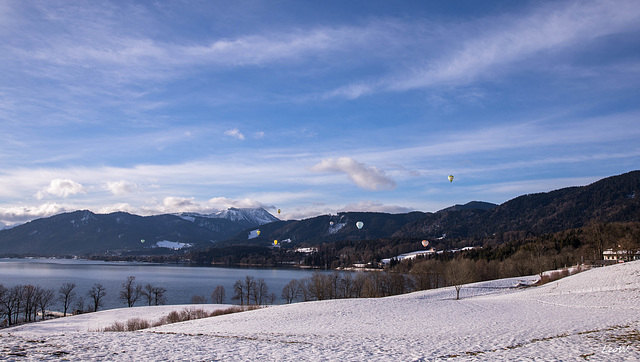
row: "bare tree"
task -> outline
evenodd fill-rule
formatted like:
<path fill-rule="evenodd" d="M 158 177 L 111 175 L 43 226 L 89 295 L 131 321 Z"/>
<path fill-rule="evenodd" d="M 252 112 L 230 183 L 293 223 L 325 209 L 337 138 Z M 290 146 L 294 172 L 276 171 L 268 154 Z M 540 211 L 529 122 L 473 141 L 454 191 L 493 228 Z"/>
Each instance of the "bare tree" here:
<path fill-rule="evenodd" d="M 0 317 L 3 315 L 8 315 L 9 317 L 7 321 L 11 326 L 10 314 L 10 310 L 9 312 L 6 305 L 4 304 L 8 302 L 9 291 L 4 285 L 0 284 Z"/>
<path fill-rule="evenodd" d="M 191 304 L 205 304 L 206 302 L 206 297 L 203 295 L 193 295 L 191 299 Z"/>
<path fill-rule="evenodd" d="M 8 325 L 16 324 L 19 312 L 19 299 L 21 292 L 20 293 L 21 286 L 16 285 L 16 286 L 9 288 L 0 285 L 0 304 L 1 304 L 3 313 L 7 316 Z"/>
<path fill-rule="evenodd" d="M 312 300 L 312 296 L 309 290 L 310 279 L 309 277 L 298 280 L 297 279 L 298 288 L 297 299 L 303 301 L 308 301 Z"/>
<path fill-rule="evenodd" d="M 253 300 L 255 305 L 261 305 L 266 304 L 269 296 L 269 289 L 264 279 L 259 279 L 254 283 L 254 287 L 252 293 Z"/>
<path fill-rule="evenodd" d="M 23 291 L 22 295 L 24 316 L 24 320 L 28 322 L 32 322 L 32 316 L 34 316 L 34 312 L 37 308 L 36 303 L 36 293 L 37 291 L 35 286 L 28 284 L 23 287 Z"/>
<path fill-rule="evenodd" d="M 122 288 L 120 292 L 119 299 L 125 303 L 126 303 L 128 307 L 133 307 L 135 303 L 139 298 L 142 292 L 142 287 L 139 285 L 135 285 L 135 276 L 129 276 L 126 281 L 122 284 Z"/>
<path fill-rule="evenodd" d="M 640 239 L 637 235 L 627 234 L 619 240 L 619 245 L 618 249 L 622 252 L 623 256 L 626 261 L 630 261 L 634 260 L 634 256 L 636 252 L 640 249 L 640 246 L 637 240 L 640 240 Z"/>
<path fill-rule="evenodd" d="M 474 279 L 475 271 L 475 267 L 474 263 L 470 260 L 466 259 L 458 259 L 456 260 L 452 260 L 448 263 L 445 271 L 445 275 L 447 280 L 448 285 L 454 285 L 456 292 L 456 300 L 458 300 L 460 295 L 460 291 L 463 285 L 472 282 Z"/>
<path fill-rule="evenodd" d="M 246 297 L 247 305 L 251 305 L 251 296 L 253 295 L 254 289 L 256 285 L 255 278 L 251 276 L 247 275 L 246 275 L 243 283 Z"/>
<path fill-rule="evenodd" d="M 54 290 L 50 289 L 43 289 L 40 293 L 37 300 L 38 307 L 40 308 L 42 316 L 43 321 L 44 320 L 46 316 L 46 310 L 48 306 L 52 303 L 55 297 L 55 293 Z"/>
<path fill-rule="evenodd" d="M 294 299 L 296 299 L 298 295 L 299 291 L 299 283 L 297 280 L 293 279 L 287 283 L 283 288 L 281 295 L 282 299 L 288 304 L 292 303 Z"/>
<path fill-rule="evenodd" d="M 152 306 L 153 304 L 152 305 L 154 298 L 154 294 L 153 292 L 155 287 L 149 283 L 142 288 L 141 294 L 146 300 L 148 304 L 148 306 Z"/>
<path fill-rule="evenodd" d="M 353 279 L 351 273 L 347 273 L 342 276 L 339 282 L 338 289 L 338 293 L 337 298 L 352 298 L 354 294 L 354 284 Z"/>
<path fill-rule="evenodd" d="M 310 294 L 312 298 L 318 300 L 322 300 L 329 299 L 331 292 L 331 281 L 329 276 L 318 272 L 314 272 L 310 278 L 307 286 Z"/>
<path fill-rule="evenodd" d="M 24 306 L 22 302 L 23 302 L 24 285 L 15 285 L 15 286 L 11 288 L 11 298 L 13 299 L 15 308 L 14 309 L 14 321 L 16 324 L 19 320 L 19 316 L 21 311 Z"/>
<path fill-rule="evenodd" d="M 152 291 L 153 295 L 153 299 L 154 305 L 158 305 L 165 304 L 166 302 L 166 297 L 165 295 L 167 291 L 165 288 L 161 287 L 154 287 Z"/>
<path fill-rule="evenodd" d="M 167 290 L 165 288 L 159 287 L 154 286 L 148 283 L 141 290 L 141 294 L 146 300 L 149 306 L 156 305 L 160 305 L 166 302 L 165 294 Z"/>
<path fill-rule="evenodd" d="M 251 299 L 255 297 L 254 290 L 256 286 L 256 282 L 254 277 L 246 275 L 244 280 L 238 280 L 234 283 L 233 288 L 234 295 L 233 293 L 232 299 L 236 301 L 241 305 L 247 304 L 247 305 L 251 304 Z"/>
<path fill-rule="evenodd" d="M 75 298 L 75 294 L 74 290 L 77 285 L 74 283 L 65 283 L 58 289 L 59 295 L 59 299 L 62 303 L 63 309 L 63 315 L 65 316 L 67 315 L 67 311 L 71 304 Z"/>
<path fill-rule="evenodd" d="M 78 298 L 76 298 L 76 302 L 74 306 L 74 310 L 73 313 L 74 315 L 84 313 L 85 311 L 85 298 L 82 296 L 78 296 Z"/>
<path fill-rule="evenodd" d="M 91 288 L 88 292 L 88 295 L 90 299 L 93 303 L 93 311 L 96 312 L 103 304 L 103 299 L 106 294 L 106 290 L 104 286 L 102 284 L 96 283 Z"/>
<path fill-rule="evenodd" d="M 245 297 L 245 289 L 242 280 L 238 280 L 234 283 L 233 287 L 233 291 L 234 293 L 232 297 L 232 300 L 238 301 L 240 305 L 244 305 Z"/>
<path fill-rule="evenodd" d="M 211 295 L 212 303 L 215 304 L 224 304 L 225 298 L 225 290 L 224 286 L 220 285 L 218 285 L 214 290 Z"/>
<path fill-rule="evenodd" d="M 591 220 L 588 225 L 584 228 L 586 237 L 588 241 L 591 245 L 594 251 L 594 260 L 603 260 L 603 253 L 606 248 L 610 243 L 607 236 L 607 227 L 605 223 L 597 220 Z"/>

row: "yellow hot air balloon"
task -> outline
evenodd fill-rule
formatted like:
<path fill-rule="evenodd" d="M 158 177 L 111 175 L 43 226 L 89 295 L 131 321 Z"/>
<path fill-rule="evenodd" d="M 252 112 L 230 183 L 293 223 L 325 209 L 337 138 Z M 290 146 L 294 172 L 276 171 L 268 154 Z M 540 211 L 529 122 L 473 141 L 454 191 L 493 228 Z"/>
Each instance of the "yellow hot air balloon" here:
<path fill-rule="evenodd" d="M 257 230 L 256 233 L 258 236 L 260 235 L 261 231 L 259 230 Z"/>
<path fill-rule="evenodd" d="M 281 213 L 281 209 L 278 209 L 277 212 L 279 215 Z"/>
<path fill-rule="evenodd" d="M 454 176 L 453 175 L 449 175 L 448 178 L 449 181 L 452 182 L 454 178 Z"/>
<path fill-rule="evenodd" d="M 278 244 L 278 240 L 274 240 L 274 245 L 277 245 Z"/>

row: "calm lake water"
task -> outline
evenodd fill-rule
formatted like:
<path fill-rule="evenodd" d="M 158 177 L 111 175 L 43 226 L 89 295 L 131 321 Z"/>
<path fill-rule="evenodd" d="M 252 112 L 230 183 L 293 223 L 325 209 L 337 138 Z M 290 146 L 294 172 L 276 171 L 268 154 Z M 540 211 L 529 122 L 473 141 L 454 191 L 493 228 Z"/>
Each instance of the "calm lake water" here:
<path fill-rule="evenodd" d="M 269 294 L 274 292 L 277 298 L 276 304 L 284 303 L 280 297 L 283 286 L 293 279 L 300 279 L 311 276 L 314 270 L 304 269 L 244 268 L 232 268 L 141 263 L 56 259 L 0 259 L 0 283 L 7 287 L 19 284 L 30 284 L 53 290 L 58 294 L 58 290 L 62 284 L 68 282 L 76 284 L 75 295 L 85 297 L 85 305 L 91 305 L 87 293 L 96 282 L 101 284 L 107 289 L 103 309 L 127 307 L 118 298 L 123 282 L 130 276 L 134 276 L 136 284 L 142 285 L 149 284 L 166 288 L 166 304 L 189 304 L 193 295 L 205 295 L 207 303 L 211 303 L 210 295 L 218 284 L 224 286 L 226 294 L 225 302 L 232 304 L 233 284 L 247 275 L 252 276 L 256 279 L 264 279 L 269 288 Z M 135 306 L 145 305 L 146 301 L 139 300 Z M 56 305 L 53 309 L 60 308 Z M 320 271 L 326 273 L 331 271 Z"/>

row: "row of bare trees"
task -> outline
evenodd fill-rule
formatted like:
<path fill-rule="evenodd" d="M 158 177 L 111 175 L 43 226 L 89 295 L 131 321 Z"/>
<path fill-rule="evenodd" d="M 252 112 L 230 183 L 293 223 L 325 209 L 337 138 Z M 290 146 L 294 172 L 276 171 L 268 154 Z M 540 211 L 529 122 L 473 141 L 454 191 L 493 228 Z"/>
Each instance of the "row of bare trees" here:
<path fill-rule="evenodd" d="M 89 300 L 88 306 L 83 295 L 77 295 L 76 283 L 65 283 L 59 287 L 57 293 L 52 289 L 47 289 L 29 284 L 21 284 L 9 287 L 0 284 L 0 326 L 7 326 L 22 322 L 28 322 L 37 321 L 38 317 L 42 320 L 48 316 L 48 310 L 57 304 L 62 311 L 62 315 L 66 316 L 70 311 L 79 312 L 96 312 L 103 306 L 104 299 L 107 294 L 105 287 L 99 283 L 95 284 L 85 293 Z M 135 285 L 135 277 L 131 276 L 123 284 L 118 298 L 129 307 L 133 307 L 136 302 L 142 298 L 149 306 L 164 304 L 166 300 L 166 289 L 149 284 Z"/>
<path fill-rule="evenodd" d="M 233 294 L 232 299 L 241 305 L 259 305 L 274 304 L 276 297 L 275 293 L 269 293 L 269 289 L 264 279 L 255 279 L 254 277 L 247 275 L 244 279 L 238 280 L 233 285 Z"/>
<path fill-rule="evenodd" d="M 75 301 L 76 307 L 83 311 L 84 307 L 84 298 L 76 298 L 75 283 L 64 283 L 58 290 L 57 296 L 53 289 L 47 289 L 29 284 L 21 284 L 10 287 L 6 287 L 0 284 L 0 324 L 7 326 L 22 322 L 29 322 L 36 321 L 39 314 L 41 319 L 45 319 L 48 314 L 48 309 L 53 307 L 55 302 L 59 302 L 65 316 Z M 104 287 L 100 284 L 96 283 L 87 293 L 92 303 L 93 311 L 97 311 L 102 304 L 106 292 Z"/>
<path fill-rule="evenodd" d="M 129 307 L 133 307 L 137 301 L 141 299 L 145 301 L 148 306 L 166 304 L 166 289 L 162 287 L 158 287 L 151 284 L 146 284 L 143 286 L 135 283 L 135 277 L 130 275 L 122 285 L 122 289 L 120 290 L 119 299 Z"/>
<path fill-rule="evenodd" d="M 351 273 L 325 273 L 315 272 L 309 277 L 298 280 L 292 280 L 283 288 L 281 296 L 286 303 L 291 303 L 295 301 L 306 301 L 331 299 L 354 298 L 381 297 L 400 294 L 415 290 L 414 284 L 411 278 L 404 274 L 398 273 L 379 272 L 365 273 L 358 273 L 354 275 Z"/>

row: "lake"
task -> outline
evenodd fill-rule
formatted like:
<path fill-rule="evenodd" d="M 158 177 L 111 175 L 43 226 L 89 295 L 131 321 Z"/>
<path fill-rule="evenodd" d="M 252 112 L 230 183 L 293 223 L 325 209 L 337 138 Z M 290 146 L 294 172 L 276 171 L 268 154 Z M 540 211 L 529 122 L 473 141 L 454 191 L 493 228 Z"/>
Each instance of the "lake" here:
<path fill-rule="evenodd" d="M 226 294 L 225 303 L 233 304 L 233 284 L 247 275 L 252 276 L 256 279 L 264 279 L 269 289 L 269 294 L 276 293 L 276 304 L 285 302 L 279 297 L 283 288 L 291 279 L 301 279 L 311 276 L 315 270 L 303 269 L 249 268 L 234 268 L 127 262 L 114 262 L 62 259 L 0 259 L 0 283 L 7 287 L 19 284 L 30 284 L 55 291 L 57 297 L 61 285 L 68 282 L 76 284 L 76 296 L 85 298 L 85 307 L 91 304 L 87 293 L 96 282 L 101 284 L 107 289 L 103 309 L 126 307 L 118 298 L 122 285 L 129 275 L 135 277 L 135 283 L 141 285 L 150 284 L 166 289 L 166 304 L 189 304 L 193 295 L 202 295 L 206 297 L 207 303 L 211 303 L 210 295 L 218 284 L 224 286 Z M 147 302 L 140 299 L 135 305 L 140 307 Z M 52 309 L 61 309 L 57 300 Z M 319 271 L 326 274 L 332 271 Z"/>

